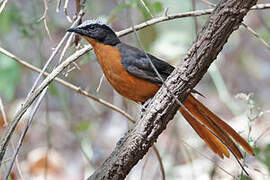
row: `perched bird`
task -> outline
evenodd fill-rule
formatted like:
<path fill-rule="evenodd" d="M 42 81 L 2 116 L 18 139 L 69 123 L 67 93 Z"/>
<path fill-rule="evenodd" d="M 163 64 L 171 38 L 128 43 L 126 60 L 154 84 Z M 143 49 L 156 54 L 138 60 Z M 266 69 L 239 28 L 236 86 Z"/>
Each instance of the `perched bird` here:
<path fill-rule="evenodd" d="M 105 24 L 97 20 L 88 20 L 77 27 L 68 29 L 67 31 L 76 33 L 80 35 L 84 38 L 91 44 L 93 48 L 99 63 L 108 81 L 118 93 L 125 97 L 138 103 L 145 103 L 150 98 L 152 98 L 161 86 L 162 82 L 153 69 L 150 63 L 149 57 L 153 64 L 163 79 L 166 80 L 166 79 L 174 69 L 174 67 L 167 63 L 150 54 L 145 55 L 145 52 L 121 42 L 120 40 L 111 28 Z M 236 131 L 225 122 L 218 117 L 199 101 L 190 93 L 183 104 L 193 116 L 180 107 L 179 110 L 188 122 L 196 132 L 214 152 L 218 154 L 221 158 L 230 156 L 229 150 L 239 159 L 243 158 L 243 156 L 235 142 L 240 145 L 247 152 L 252 155 L 254 155 L 254 150 Z"/>

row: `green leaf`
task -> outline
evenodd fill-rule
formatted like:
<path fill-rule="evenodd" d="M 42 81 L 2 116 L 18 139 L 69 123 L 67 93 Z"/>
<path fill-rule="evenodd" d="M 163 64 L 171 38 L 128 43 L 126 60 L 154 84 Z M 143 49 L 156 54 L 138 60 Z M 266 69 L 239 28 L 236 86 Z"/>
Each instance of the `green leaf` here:
<path fill-rule="evenodd" d="M 88 130 L 89 126 L 90 126 L 90 122 L 88 121 L 84 121 L 80 122 L 76 128 L 78 131 L 84 131 Z"/>
<path fill-rule="evenodd" d="M 8 57 L 4 55 L 0 54 L 0 94 L 4 95 L 8 100 L 13 100 L 11 99 L 15 96 L 14 95 L 19 78 L 20 69 L 18 63 Z"/>

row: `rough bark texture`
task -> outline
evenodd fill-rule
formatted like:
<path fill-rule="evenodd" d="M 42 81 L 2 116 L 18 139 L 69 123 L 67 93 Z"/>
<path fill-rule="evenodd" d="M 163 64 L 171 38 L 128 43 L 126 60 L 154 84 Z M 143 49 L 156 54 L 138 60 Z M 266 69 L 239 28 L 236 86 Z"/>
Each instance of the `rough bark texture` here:
<path fill-rule="evenodd" d="M 104 162 L 88 179 L 94 180 L 107 179 L 119 180 L 124 179 L 131 169 L 145 155 L 161 133 L 166 127 L 168 123 L 174 116 L 179 106 L 175 101 L 170 92 L 172 92 L 182 103 L 187 96 L 190 90 L 194 88 L 196 84 L 200 81 L 210 65 L 214 60 L 222 49 L 232 32 L 238 28 L 244 17 L 252 6 L 256 4 L 257 0 L 222 0 L 217 6 L 211 15 L 184 58 L 184 63 L 176 68 L 165 82 L 168 88 L 162 86 L 147 109 L 141 120 L 138 121 L 133 129 L 127 133 L 120 139 L 111 155 Z"/>

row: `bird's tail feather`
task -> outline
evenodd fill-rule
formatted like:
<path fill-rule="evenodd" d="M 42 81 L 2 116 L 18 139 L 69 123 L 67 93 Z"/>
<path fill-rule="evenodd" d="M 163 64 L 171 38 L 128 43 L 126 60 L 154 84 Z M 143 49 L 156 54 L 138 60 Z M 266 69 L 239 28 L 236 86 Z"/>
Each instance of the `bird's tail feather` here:
<path fill-rule="evenodd" d="M 237 132 L 226 123 L 218 117 L 213 113 L 193 96 L 190 94 L 185 101 L 184 105 L 189 112 L 188 112 L 182 108 L 179 108 L 182 114 L 192 127 L 197 133 L 205 142 L 210 148 L 222 158 L 225 156 L 228 157 L 230 156 L 229 151 L 231 151 L 238 159 L 242 159 L 243 157 L 239 149 L 234 142 L 234 141 L 238 144 L 242 146 L 245 151 L 254 156 L 254 151 L 252 147 L 247 143 L 245 139 L 240 136 Z"/>

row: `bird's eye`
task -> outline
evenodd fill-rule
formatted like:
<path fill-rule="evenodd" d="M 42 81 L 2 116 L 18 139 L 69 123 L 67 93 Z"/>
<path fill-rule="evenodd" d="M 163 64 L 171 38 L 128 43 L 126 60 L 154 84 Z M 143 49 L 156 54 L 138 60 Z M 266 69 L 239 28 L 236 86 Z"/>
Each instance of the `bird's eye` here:
<path fill-rule="evenodd" d="M 90 25 L 89 28 L 90 29 L 94 29 L 94 26 Z"/>

